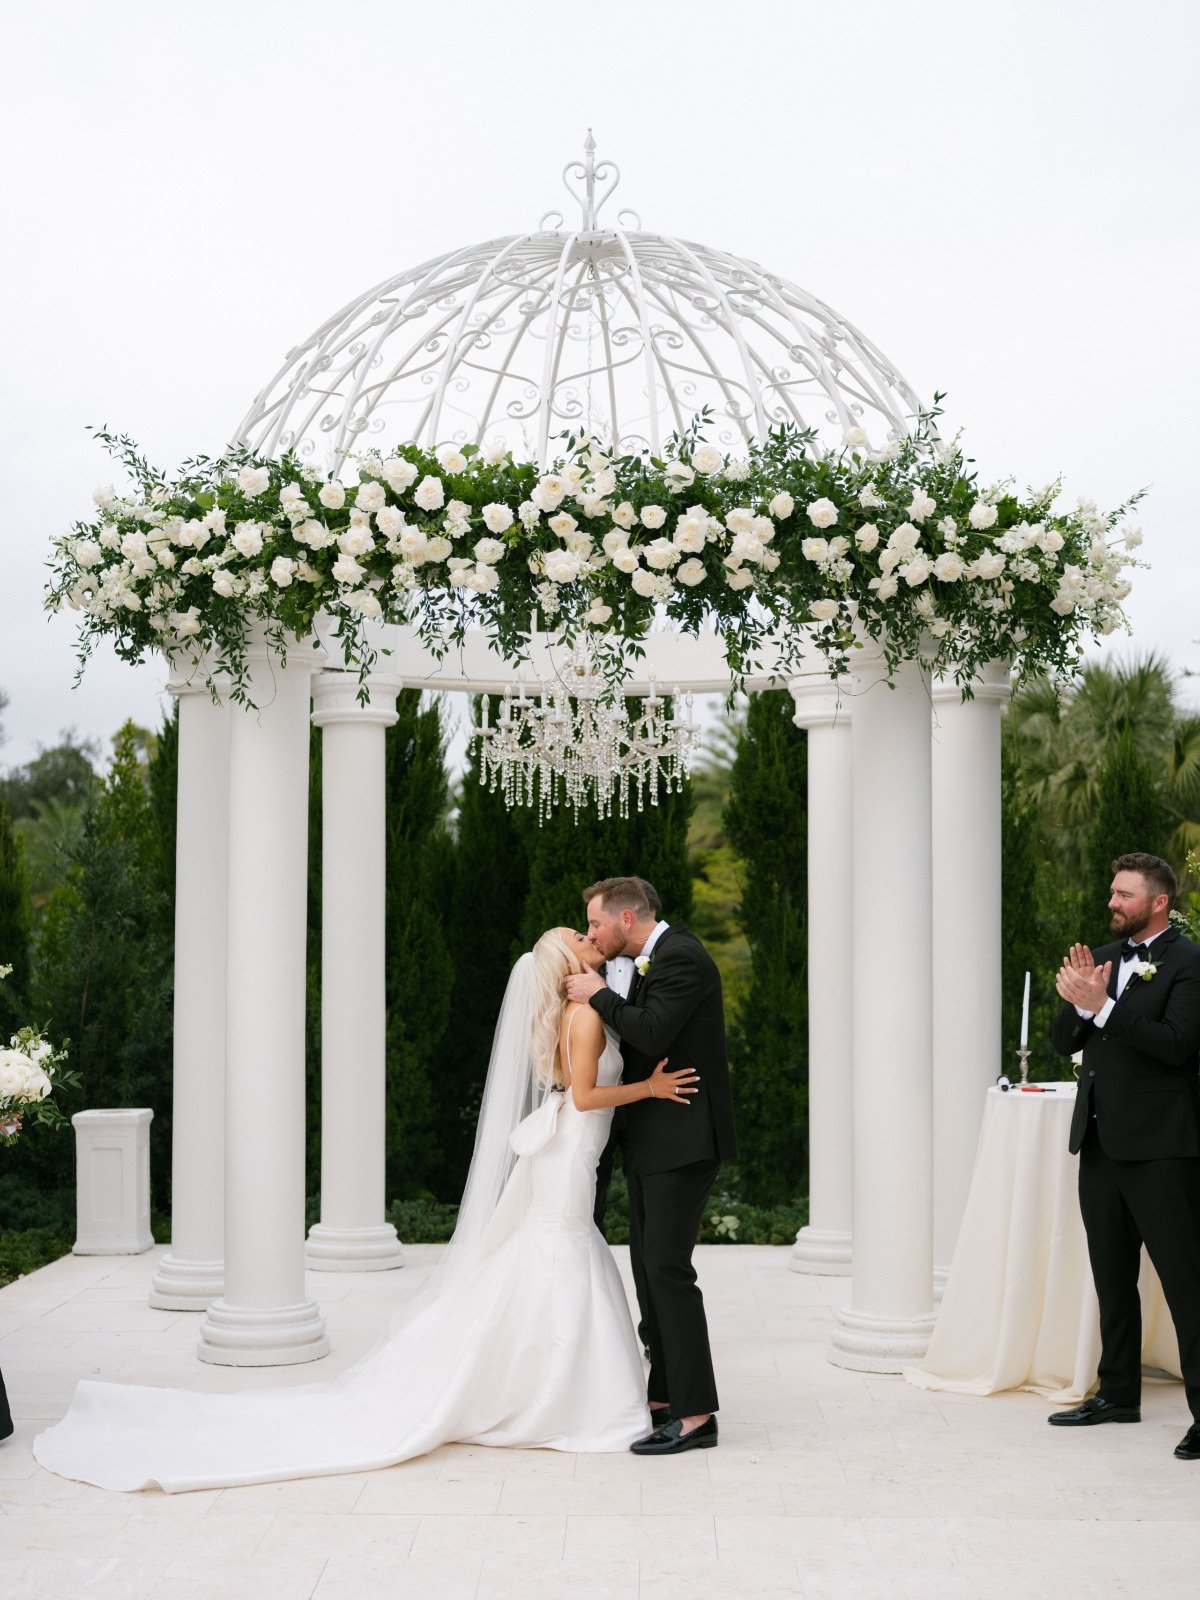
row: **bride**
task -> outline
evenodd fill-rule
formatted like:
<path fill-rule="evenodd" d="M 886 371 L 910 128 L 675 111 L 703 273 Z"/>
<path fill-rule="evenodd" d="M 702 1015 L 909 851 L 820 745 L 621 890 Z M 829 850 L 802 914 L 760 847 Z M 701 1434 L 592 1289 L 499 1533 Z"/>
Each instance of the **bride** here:
<path fill-rule="evenodd" d="M 597 1164 L 606 1144 L 614 1108 L 650 1096 L 687 1106 L 697 1075 L 658 1067 L 650 1079 L 622 1086 L 620 1047 L 591 1007 L 564 1001 L 565 979 L 603 961 L 587 937 L 568 928 L 550 929 L 513 968 L 497 1025 L 471 1163 L 455 1232 L 426 1287 L 394 1319 L 383 1342 L 335 1382 L 225 1395 L 82 1381 L 63 1420 L 34 1440 L 35 1459 L 56 1474 L 120 1491 L 157 1486 L 170 1492 L 366 1470 L 400 1462 L 452 1442 L 584 1452 L 624 1451 L 650 1428 L 641 1360 L 615 1261 L 592 1220 Z"/>

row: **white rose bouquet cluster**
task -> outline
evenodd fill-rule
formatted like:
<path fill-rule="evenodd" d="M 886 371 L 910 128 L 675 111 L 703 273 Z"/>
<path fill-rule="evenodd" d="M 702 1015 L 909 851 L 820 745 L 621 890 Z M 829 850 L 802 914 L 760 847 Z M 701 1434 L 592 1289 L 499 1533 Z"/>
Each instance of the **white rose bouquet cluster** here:
<path fill-rule="evenodd" d="M 171 481 L 148 465 L 128 438 L 97 434 L 127 469 L 133 489 L 97 491 L 95 517 L 56 541 L 46 605 L 81 612 L 80 664 L 103 637 L 127 660 L 193 647 L 242 686 L 247 624 L 260 618 L 277 641 L 309 633 L 318 612 L 326 613 L 364 676 L 373 661 L 363 625 L 373 619 L 411 623 L 438 656 L 476 625 L 489 627 L 509 661 L 525 659 L 534 616 L 570 641 L 585 631 L 600 639 L 599 660 L 616 684 L 625 642 L 642 639 L 657 615 L 692 633 L 712 619 L 721 633 L 735 680 L 747 672 L 766 637 L 774 634 L 782 677 L 818 648 L 833 673 L 844 671 L 856 628 L 883 643 L 890 668 L 919 654 L 965 683 L 986 660 L 1012 658 L 1023 673 L 1069 671 L 1088 637 L 1119 627 L 1140 531 L 1123 522 L 1141 495 L 1106 513 L 1089 502 L 1063 509 L 1057 483 L 1021 496 L 1008 482 L 981 487 L 956 441 L 938 439 L 932 410 L 912 437 L 872 450 L 862 429 L 849 429 L 838 451 L 821 452 L 815 434 L 781 426 L 739 458 L 701 440 L 711 418 L 703 412 L 661 458 L 612 456 L 594 437 L 574 435 L 548 473 L 512 459 L 502 447 L 448 446 L 433 454 L 412 445 L 356 458 L 357 484 L 321 477 L 294 456 L 262 462 L 236 455 L 191 462 Z"/>
<path fill-rule="evenodd" d="M 57 1049 L 35 1028 L 27 1026 L 11 1037 L 9 1048 L 0 1050 L 0 1144 L 11 1144 L 15 1142 L 26 1119 L 50 1125 L 62 1124 L 65 1120 L 59 1108 L 49 1097 L 56 1086 L 78 1084 L 76 1075 L 65 1070 L 66 1047 Z M 12 968 L 0 967 L 0 981 L 8 976 Z"/>

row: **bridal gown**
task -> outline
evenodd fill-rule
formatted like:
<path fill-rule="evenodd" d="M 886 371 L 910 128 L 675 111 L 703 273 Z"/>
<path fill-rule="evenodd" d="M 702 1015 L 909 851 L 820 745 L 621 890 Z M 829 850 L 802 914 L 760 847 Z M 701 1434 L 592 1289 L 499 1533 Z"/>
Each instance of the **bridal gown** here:
<path fill-rule="evenodd" d="M 38 1463 L 57 1474 L 119 1491 L 158 1486 L 170 1492 L 366 1470 L 405 1461 L 449 1442 L 587 1452 L 623 1451 L 650 1428 L 641 1358 L 616 1263 L 592 1220 L 597 1166 L 609 1134 L 612 1110 L 578 1111 L 569 1092 L 552 1094 L 511 1136 L 518 1159 L 484 1236 L 482 1257 L 470 1273 L 424 1299 L 375 1351 L 335 1382 L 225 1395 L 89 1381 L 80 1382 L 64 1420 L 35 1439 Z M 612 1086 L 621 1076 L 621 1051 L 610 1033 L 598 1066 L 597 1083 Z"/>

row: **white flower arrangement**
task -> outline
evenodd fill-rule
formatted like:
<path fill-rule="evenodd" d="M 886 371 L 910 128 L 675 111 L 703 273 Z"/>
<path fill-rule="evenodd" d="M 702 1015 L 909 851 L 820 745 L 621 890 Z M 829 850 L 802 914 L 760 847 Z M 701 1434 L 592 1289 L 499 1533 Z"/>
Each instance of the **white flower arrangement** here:
<path fill-rule="evenodd" d="M 853 445 L 822 455 L 814 434 L 781 426 L 735 461 L 700 440 L 706 413 L 671 441 L 667 459 L 609 458 L 587 437 L 570 438 L 549 471 L 470 444 L 433 453 L 411 445 L 360 459 L 357 485 L 325 480 L 295 456 L 262 463 L 241 454 L 191 463 L 171 482 L 150 466 L 128 439 L 100 431 L 98 437 L 127 470 L 133 489 L 97 491 L 93 518 L 56 540 L 46 606 L 81 614 L 80 660 L 107 638 L 126 661 L 183 648 L 233 678 L 235 697 L 245 699 L 246 624 L 263 620 L 276 643 L 309 634 L 318 611 L 330 617 L 365 678 L 374 658 L 363 631 L 368 618 L 411 624 L 439 658 L 462 641 L 469 626 L 488 627 L 508 662 L 528 659 L 530 617 L 538 607 L 569 645 L 584 630 L 605 629 L 595 644 L 600 668 L 618 685 L 626 642 L 644 638 L 658 613 L 683 632 L 716 622 L 737 682 L 769 634 L 778 642 L 778 677 L 789 677 L 816 645 L 833 675 L 844 672 L 858 631 L 883 643 L 888 669 L 918 656 L 964 684 L 987 661 L 1012 658 L 1021 674 L 1069 672 L 1089 638 L 1120 627 L 1139 533 L 1124 521 L 1140 496 L 1103 515 L 1088 501 L 1071 510 L 1053 510 L 1058 485 L 1021 497 L 1007 483 L 981 489 L 958 444 L 937 439 L 933 413 L 921 418 L 914 435 L 875 452 Z"/>
<path fill-rule="evenodd" d="M 1147 961 L 1139 961 L 1133 969 L 1133 973 L 1143 982 L 1149 982 L 1156 976 L 1158 968 L 1155 963 Z"/>
<path fill-rule="evenodd" d="M 49 1098 L 56 1087 L 78 1084 L 78 1076 L 65 1070 L 66 1046 L 56 1048 L 35 1027 L 25 1027 L 12 1036 L 8 1048 L 0 1050 L 0 1144 L 14 1144 L 26 1120 L 56 1126 L 65 1122 L 59 1107 Z M 0 982 L 8 978 L 13 968 L 0 966 Z"/>
<path fill-rule="evenodd" d="M 645 978 L 652 964 L 653 956 L 642 955 L 635 958 L 634 964 L 636 972 L 640 977 Z"/>

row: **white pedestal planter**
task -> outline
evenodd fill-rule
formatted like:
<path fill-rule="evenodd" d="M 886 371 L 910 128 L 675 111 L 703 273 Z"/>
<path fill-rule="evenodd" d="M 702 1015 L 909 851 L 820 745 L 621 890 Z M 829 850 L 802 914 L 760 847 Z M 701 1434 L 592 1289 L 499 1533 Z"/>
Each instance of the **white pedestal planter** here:
<path fill-rule="evenodd" d="M 385 1221 L 385 919 L 386 845 L 385 730 L 396 721 L 397 685 L 371 678 L 367 705 L 359 704 L 359 680 L 356 672 L 323 672 L 315 679 L 313 722 L 322 728 L 322 1031 L 321 1054 L 322 1143 L 320 1220 L 309 1232 L 305 1259 L 313 1271 L 376 1271 L 401 1267 L 405 1256 L 393 1226 Z"/>
<path fill-rule="evenodd" d="M 794 680 L 795 723 L 808 731 L 808 860 L 809 1162 L 810 1222 L 798 1233 L 788 1266 L 797 1272 L 844 1276 L 850 1272 L 852 1245 L 852 1081 L 853 999 L 852 964 L 853 798 L 850 698 L 826 677 Z"/>
<path fill-rule="evenodd" d="M 230 706 L 214 703 L 205 685 L 203 668 L 183 664 L 172 672 L 167 689 L 179 698 L 174 997 L 171 1247 L 157 1264 L 149 1297 L 150 1305 L 159 1309 L 204 1311 L 223 1291 L 226 918 L 228 863 L 228 793 Z"/>
<path fill-rule="evenodd" d="M 151 1248 L 153 1241 L 150 1224 L 149 1128 L 153 1115 L 152 1109 L 85 1110 L 71 1117 L 76 1134 L 77 1172 L 77 1237 L 72 1252 L 81 1255 L 139 1254 Z"/>
<path fill-rule="evenodd" d="M 872 1372 L 898 1372 L 924 1355 L 932 1329 L 932 1147 L 931 942 L 932 938 L 931 717 L 929 676 L 919 662 L 901 664 L 889 689 L 879 652 L 868 647 L 855 660 L 852 726 L 854 848 L 857 866 L 853 889 L 853 1121 L 853 1252 L 851 1303 L 836 1320 L 829 1356 L 834 1364 Z"/>

